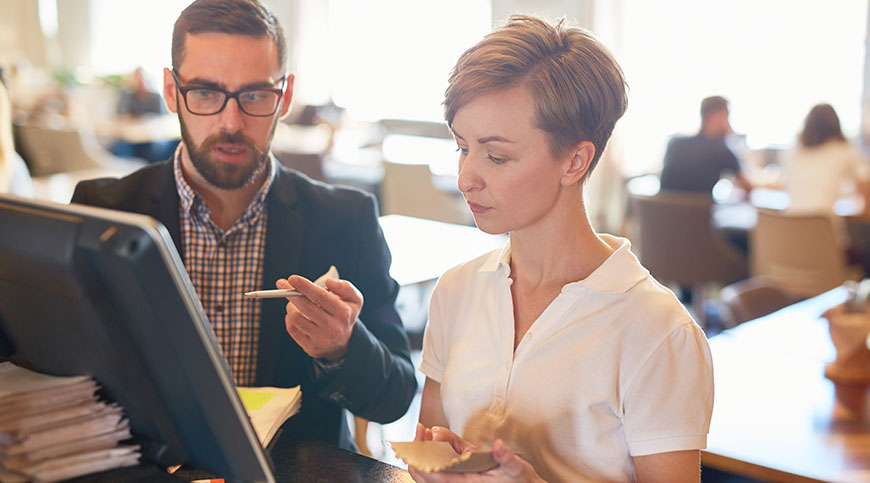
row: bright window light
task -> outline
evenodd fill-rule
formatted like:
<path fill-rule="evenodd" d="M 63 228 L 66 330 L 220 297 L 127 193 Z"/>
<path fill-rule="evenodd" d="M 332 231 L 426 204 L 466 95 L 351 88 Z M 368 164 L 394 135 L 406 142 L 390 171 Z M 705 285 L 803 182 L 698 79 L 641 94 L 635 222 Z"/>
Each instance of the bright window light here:
<path fill-rule="evenodd" d="M 170 64 L 171 35 L 174 21 L 178 16 L 183 8 L 189 4 L 190 0 L 152 0 L 148 2 L 120 2 L 116 0 L 90 0 L 91 22 L 91 65 L 96 75 L 126 74 L 141 66 L 152 75 L 162 77 L 161 70 Z M 121 22 L 117 19 L 128 19 Z"/>
<path fill-rule="evenodd" d="M 459 56 L 491 30 L 491 6 L 489 0 L 442 0 L 438 1 L 374 0 L 362 2 L 355 0 L 329 0 L 330 31 L 328 51 L 322 54 L 331 61 L 330 79 L 335 103 L 347 108 L 350 115 L 360 119 L 397 118 L 443 120 L 442 102 L 450 70 Z"/>
<path fill-rule="evenodd" d="M 631 86 L 628 111 L 619 125 L 625 156 L 625 170 L 630 174 L 658 170 L 669 137 L 676 133 L 696 133 L 699 126 L 699 107 L 702 97 L 720 94 L 730 100 L 731 121 L 735 132 L 744 134 L 750 148 L 789 145 L 793 142 L 809 109 L 819 102 L 831 103 L 838 112 L 845 133 L 849 138 L 859 135 L 864 59 L 864 47 L 868 5 L 866 0 L 849 0 L 830 2 L 796 2 L 789 0 L 736 0 L 720 1 L 656 0 L 623 0 L 621 8 L 611 10 L 617 38 L 609 40 Z"/>
<path fill-rule="evenodd" d="M 57 35 L 58 31 L 58 16 L 56 0 L 39 0 L 38 4 L 38 8 L 40 24 L 43 34 L 47 37 L 53 37 Z"/>

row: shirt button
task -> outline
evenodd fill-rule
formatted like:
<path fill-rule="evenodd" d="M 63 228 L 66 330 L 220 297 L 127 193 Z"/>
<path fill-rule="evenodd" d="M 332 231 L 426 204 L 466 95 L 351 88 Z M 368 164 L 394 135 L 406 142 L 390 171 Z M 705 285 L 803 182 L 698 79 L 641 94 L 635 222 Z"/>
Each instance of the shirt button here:
<path fill-rule="evenodd" d="M 532 334 L 531 332 L 527 332 L 526 336 L 525 334 L 525 338 L 527 341 L 531 340 L 532 336 Z"/>

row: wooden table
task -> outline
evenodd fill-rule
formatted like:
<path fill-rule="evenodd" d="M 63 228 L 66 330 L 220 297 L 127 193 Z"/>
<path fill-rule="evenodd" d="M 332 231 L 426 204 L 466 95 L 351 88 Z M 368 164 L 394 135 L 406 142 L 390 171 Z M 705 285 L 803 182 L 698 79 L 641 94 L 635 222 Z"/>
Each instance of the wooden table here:
<path fill-rule="evenodd" d="M 707 449 L 701 453 L 703 466 L 758 479 L 777 481 L 870 481 L 870 410 L 867 387 L 836 387 L 824 375 L 824 366 L 835 357 L 826 320 L 819 315 L 846 299 L 845 289 L 839 288 L 714 336 L 710 340 L 715 376 L 715 402 Z"/>

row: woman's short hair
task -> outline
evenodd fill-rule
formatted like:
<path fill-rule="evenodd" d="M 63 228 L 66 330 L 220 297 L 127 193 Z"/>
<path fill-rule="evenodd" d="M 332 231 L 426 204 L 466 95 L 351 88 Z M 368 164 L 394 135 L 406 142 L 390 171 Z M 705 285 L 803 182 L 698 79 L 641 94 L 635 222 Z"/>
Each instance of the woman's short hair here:
<path fill-rule="evenodd" d="M 275 16 L 257 0 L 196 0 L 182 11 L 174 26 L 171 50 L 173 69 L 178 69 L 184 58 L 185 50 L 186 34 L 219 33 L 257 37 L 267 36 L 276 43 L 279 67 L 283 70 L 287 67 L 287 49 L 283 30 Z"/>
<path fill-rule="evenodd" d="M 561 158 L 583 141 L 592 141 L 596 151 L 586 175 L 595 167 L 618 119 L 624 114 L 627 103 L 627 87 L 623 72 L 610 52 L 588 30 L 564 26 L 564 18 L 553 25 L 535 17 L 520 15 L 512 15 L 506 25 L 495 30 L 462 54 L 451 72 L 444 102 L 446 120 L 451 129 L 457 110 L 481 94 L 506 89 L 522 84 L 527 87 L 535 103 L 535 125 L 548 134 L 550 155 Z"/>
<path fill-rule="evenodd" d="M 804 127 L 800 135 L 800 144 L 806 147 L 810 147 L 820 145 L 830 140 L 845 141 L 845 138 L 842 132 L 839 119 L 833 107 L 828 104 L 820 104 L 813 107 L 808 114 L 805 120 Z"/>

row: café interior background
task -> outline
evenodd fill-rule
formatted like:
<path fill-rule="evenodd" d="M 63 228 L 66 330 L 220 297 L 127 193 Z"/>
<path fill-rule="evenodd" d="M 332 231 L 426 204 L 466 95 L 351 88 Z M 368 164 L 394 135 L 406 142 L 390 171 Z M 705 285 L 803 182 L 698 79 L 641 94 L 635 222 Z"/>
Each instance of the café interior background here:
<path fill-rule="evenodd" d="M 696 132 L 698 125 L 698 104 L 707 95 L 722 95 L 730 100 L 731 124 L 744 142 L 740 148 L 758 152 L 792 146 L 808 108 L 819 102 L 830 103 L 838 111 L 846 136 L 866 148 L 861 125 L 867 125 L 867 0 L 812 2 L 732 0 L 411 0 L 265 0 L 283 24 L 291 52 L 291 70 L 297 75 L 294 106 L 332 102 L 344 109 L 344 120 L 373 121 L 380 119 L 441 120 L 443 94 L 449 72 L 458 55 L 512 13 L 531 13 L 552 19 L 564 17 L 571 23 L 591 28 L 614 53 L 625 72 L 630 88 L 628 111 L 618 125 L 605 157 L 590 185 L 590 197 L 639 174 L 658 172 L 668 139 L 675 134 Z M 115 107 L 94 92 L 141 66 L 159 90 L 163 67 L 169 65 L 172 23 L 188 0 L 153 0 L 147 3 L 121 0 L 0 0 L 0 65 L 13 66 L 17 73 L 13 104 L 59 86 L 83 100 L 87 118 L 98 121 L 112 117 Z M 624 208 L 618 199 L 596 204 L 603 230 L 619 231 L 607 223 L 608 210 L 619 212 Z M 764 178 L 763 166 L 748 166 L 749 175 Z"/>

